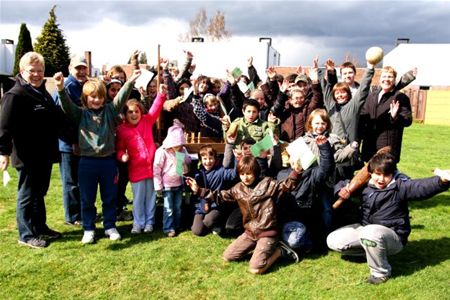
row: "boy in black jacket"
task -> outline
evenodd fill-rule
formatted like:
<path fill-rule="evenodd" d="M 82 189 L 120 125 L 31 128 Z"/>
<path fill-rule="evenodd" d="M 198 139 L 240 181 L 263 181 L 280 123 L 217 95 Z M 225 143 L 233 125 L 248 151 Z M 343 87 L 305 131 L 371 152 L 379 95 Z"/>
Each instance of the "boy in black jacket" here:
<path fill-rule="evenodd" d="M 397 169 L 395 157 L 389 153 L 375 154 L 369 162 L 368 169 L 371 175 L 369 183 L 362 193 L 362 223 L 345 226 L 334 231 L 327 236 L 327 243 L 329 248 L 347 255 L 366 255 L 371 275 L 367 281 L 372 284 L 378 284 L 387 281 L 391 275 L 391 267 L 386 257 L 400 252 L 406 244 L 411 230 L 409 219 L 408 201 L 426 199 L 449 189 L 450 176 L 448 169 L 437 176 L 416 180 L 394 179 L 394 175 Z M 349 192 L 345 187 L 339 191 L 339 196 L 348 198 Z"/>

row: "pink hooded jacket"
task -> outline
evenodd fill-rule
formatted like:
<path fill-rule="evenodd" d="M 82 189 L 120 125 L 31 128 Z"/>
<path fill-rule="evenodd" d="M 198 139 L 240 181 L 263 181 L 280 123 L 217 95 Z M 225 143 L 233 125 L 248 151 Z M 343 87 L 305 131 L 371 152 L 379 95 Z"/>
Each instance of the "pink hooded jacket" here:
<path fill-rule="evenodd" d="M 117 154 L 117 158 L 120 160 L 123 154 L 127 152 L 129 156 L 128 165 L 129 180 L 133 183 L 149 178 L 153 178 L 153 165 L 156 148 L 153 137 L 152 128 L 162 110 L 164 101 L 166 100 L 166 95 L 158 93 L 158 94 L 147 114 L 143 115 L 141 119 L 137 125 L 133 125 L 127 122 L 120 125 L 117 130 L 116 146 Z"/>
<path fill-rule="evenodd" d="M 168 131 L 167 136 L 163 142 L 162 146 L 157 149 L 153 166 L 154 176 L 154 186 L 156 191 L 160 191 L 166 188 L 178 187 L 182 185 L 182 176 L 179 176 L 176 172 L 176 155 L 174 151 L 169 148 L 186 145 L 186 140 L 184 136 L 183 125 L 178 119 L 174 119 L 174 125 L 169 128 Z M 182 151 L 185 155 L 183 167 L 183 172 L 187 173 L 189 164 L 191 163 L 191 159 L 188 154 L 184 146 Z"/>

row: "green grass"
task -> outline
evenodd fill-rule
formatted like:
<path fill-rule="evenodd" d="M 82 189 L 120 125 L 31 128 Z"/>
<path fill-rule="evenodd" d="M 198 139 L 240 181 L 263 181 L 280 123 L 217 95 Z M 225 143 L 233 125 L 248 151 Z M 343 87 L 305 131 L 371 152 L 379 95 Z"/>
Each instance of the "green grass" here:
<path fill-rule="evenodd" d="M 393 269 L 393 278 L 381 286 L 370 286 L 365 281 L 368 276 L 367 264 L 343 260 L 338 253 L 308 256 L 297 264 L 281 261 L 277 262 L 267 275 L 255 276 L 247 272 L 248 262 L 226 263 L 221 259 L 222 252 L 232 240 L 212 235 L 203 238 L 195 237 L 187 230 L 174 239 L 165 238 L 160 229 L 150 235 L 130 236 L 131 222 L 119 222 L 118 227 L 123 235 L 123 240 L 115 243 L 101 237 L 95 244 L 83 246 L 80 242 L 82 235 L 81 229 L 64 225 L 59 172 L 55 164 L 50 190 L 46 198 L 48 225 L 64 233 L 64 238 L 52 243 L 47 248 L 37 250 L 18 246 L 15 219 L 15 192 L 17 181 L 14 170 L 9 170 L 14 180 L 5 188 L 0 186 L 0 299 L 450 299 L 450 235 L 449 208 L 450 193 L 446 192 L 427 201 L 410 203 L 413 229 L 409 243 L 402 252 L 390 258 Z M 414 178 L 431 176 L 433 167 L 449 169 L 450 127 L 415 124 L 405 130 L 402 158 L 399 168 Z M 96 235 L 102 236 L 101 223 Z"/>

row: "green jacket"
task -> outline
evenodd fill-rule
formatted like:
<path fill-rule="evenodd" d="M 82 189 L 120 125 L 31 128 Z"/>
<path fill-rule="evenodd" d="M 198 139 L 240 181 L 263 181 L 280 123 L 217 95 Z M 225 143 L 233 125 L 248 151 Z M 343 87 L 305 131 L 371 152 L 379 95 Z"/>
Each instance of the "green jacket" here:
<path fill-rule="evenodd" d="M 58 92 L 62 107 L 64 112 L 78 124 L 79 133 L 79 139 L 80 155 L 90 157 L 105 157 L 113 155 L 115 151 L 115 133 L 117 125 L 117 118 L 123 106 L 128 98 L 134 83 L 126 82 L 112 102 L 107 103 L 100 109 L 95 111 L 84 107 L 79 107 L 69 100 L 68 96 L 64 90 Z"/>
<path fill-rule="evenodd" d="M 278 129 L 276 124 L 268 121 L 263 121 L 258 118 L 255 122 L 251 123 L 246 122 L 244 118 L 242 117 L 234 120 L 231 124 L 237 123 L 238 125 L 237 135 L 234 144 L 239 145 L 243 140 L 247 138 L 251 138 L 258 142 L 264 138 L 270 131 L 278 135 Z"/>

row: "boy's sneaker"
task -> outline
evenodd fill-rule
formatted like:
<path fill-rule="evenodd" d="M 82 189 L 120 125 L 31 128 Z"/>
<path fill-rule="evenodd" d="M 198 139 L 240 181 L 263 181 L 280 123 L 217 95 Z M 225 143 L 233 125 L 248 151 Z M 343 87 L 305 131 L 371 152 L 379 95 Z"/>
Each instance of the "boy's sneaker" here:
<path fill-rule="evenodd" d="M 383 283 L 389 280 L 389 277 L 385 276 L 387 277 L 376 277 L 372 275 L 371 274 L 367 281 L 369 284 L 373 284 L 375 285 Z"/>
<path fill-rule="evenodd" d="M 62 238 L 62 234 L 61 233 L 56 231 L 49 228 L 48 228 L 40 233 L 40 237 L 47 239 L 57 239 Z"/>
<path fill-rule="evenodd" d="M 18 241 L 19 245 L 22 245 L 37 249 L 44 248 L 47 246 L 47 242 L 44 240 L 37 238 L 32 238 L 26 241 L 22 241 L 20 240 Z"/>
<path fill-rule="evenodd" d="M 81 241 L 84 244 L 90 244 L 94 243 L 95 239 L 95 231 L 91 230 L 88 230 L 84 231 L 84 234 Z"/>
<path fill-rule="evenodd" d="M 141 227 L 135 224 L 134 223 L 131 231 L 132 234 L 140 234 L 142 229 L 141 228 Z"/>
<path fill-rule="evenodd" d="M 175 237 L 176 236 L 176 232 L 174 231 L 169 231 L 167 235 L 169 237 Z"/>
<path fill-rule="evenodd" d="M 105 230 L 105 234 L 110 240 L 115 241 L 119 240 L 121 239 L 121 235 L 119 233 L 116 228 L 112 228 Z"/>
<path fill-rule="evenodd" d="M 285 258 L 290 258 L 296 262 L 296 263 L 299 262 L 299 257 L 295 250 L 294 250 L 288 245 L 284 242 L 280 240 L 278 243 L 279 243 L 279 247 L 281 248 L 281 256 Z"/>
<path fill-rule="evenodd" d="M 144 229 L 144 233 L 149 233 L 153 232 L 154 229 L 153 226 L 154 225 L 148 224 L 146 225 L 145 225 Z"/>
<path fill-rule="evenodd" d="M 220 236 L 222 232 L 222 231 L 221 227 L 215 227 L 212 229 L 212 233 L 215 235 L 219 235 Z"/>

